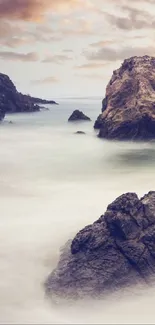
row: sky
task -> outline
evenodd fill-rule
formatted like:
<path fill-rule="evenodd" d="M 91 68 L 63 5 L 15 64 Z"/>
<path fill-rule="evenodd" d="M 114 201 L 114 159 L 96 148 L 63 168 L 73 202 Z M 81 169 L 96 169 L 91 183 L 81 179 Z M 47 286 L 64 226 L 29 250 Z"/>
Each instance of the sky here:
<path fill-rule="evenodd" d="M 119 68 L 124 59 L 132 56 L 146 55 L 144 54 L 155 56 L 155 0 L 53 0 L 0 0 L 0 72 L 8 75 L 15 84 L 18 90 L 31 95 L 49 99 L 53 99 L 57 97 L 82 96 L 80 97 L 95 96 L 99 96 L 104 97 L 106 86 L 114 70 Z"/>

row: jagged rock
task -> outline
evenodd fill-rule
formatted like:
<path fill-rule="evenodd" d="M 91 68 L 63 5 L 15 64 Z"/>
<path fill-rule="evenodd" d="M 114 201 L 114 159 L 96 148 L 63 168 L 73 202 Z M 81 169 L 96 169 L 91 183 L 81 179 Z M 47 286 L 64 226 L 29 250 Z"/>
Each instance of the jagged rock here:
<path fill-rule="evenodd" d="M 85 115 L 82 111 L 76 110 L 71 114 L 71 115 L 68 120 L 69 121 L 79 121 L 80 120 L 91 121 L 91 119 Z"/>
<path fill-rule="evenodd" d="M 102 103 L 102 114 L 99 118 L 99 123 L 98 127 L 100 128 L 99 136 L 105 138 L 109 139 L 128 140 L 132 139 L 137 140 L 146 140 L 155 138 L 155 58 L 150 56 L 136 57 L 136 56 L 125 60 L 122 65 L 118 70 L 114 71 L 111 79 L 106 89 L 106 96 Z"/>
<path fill-rule="evenodd" d="M 127 193 L 122 195 L 109 205 L 106 212 L 95 222 L 91 225 L 87 226 L 77 234 L 73 240 L 68 242 L 62 253 L 57 267 L 48 278 L 45 284 L 47 294 L 53 296 L 58 295 L 70 298 L 78 298 L 86 295 L 93 296 L 101 295 L 110 290 L 114 290 L 137 283 L 148 283 L 155 274 L 155 191 L 151 191 L 140 199 L 135 193 Z"/>
<path fill-rule="evenodd" d="M 18 92 L 15 86 L 8 76 L 4 74 L 0 73 L 0 120 L 2 115 L 3 118 L 5 114 L 5 113 L 24 112 L 32 112 L 39 111 L 40 109 L 39 105 L 36 104 L 36 102 L 41 103 L 45 102 L 45 100 L 40 99 L 32 97 L 28 95 L 24 95 Z M 47 102 L 50 103 L 52 102 Z"/>
<path fill-rule="evenodd" d="M 82 131 L 79 131 L 75 132 L 75 134 L 86 134 L 86 133 Z"/>

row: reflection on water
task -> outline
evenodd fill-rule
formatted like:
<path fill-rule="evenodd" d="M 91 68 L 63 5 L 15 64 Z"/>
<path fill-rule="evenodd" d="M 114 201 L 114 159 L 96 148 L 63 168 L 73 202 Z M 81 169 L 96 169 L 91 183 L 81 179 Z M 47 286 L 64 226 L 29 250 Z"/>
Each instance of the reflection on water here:
<path fill-rule="evenodd" d="M 132 166 L 136 168 L 137 167 L 146 167 L 146 168 L 151 165 L 154 165 L 155 163 L 155 147 L 150 148 L 136 149 L 134 149 L 136 148 L 130 149 L 125 152 L 124 151 L 115 155 L 114 155 L 112 160 L 113 162 L 116 166 L 119 165 L 119 166 L 124 165 L 124 166 L 126 165 L 131 167 Z"/>

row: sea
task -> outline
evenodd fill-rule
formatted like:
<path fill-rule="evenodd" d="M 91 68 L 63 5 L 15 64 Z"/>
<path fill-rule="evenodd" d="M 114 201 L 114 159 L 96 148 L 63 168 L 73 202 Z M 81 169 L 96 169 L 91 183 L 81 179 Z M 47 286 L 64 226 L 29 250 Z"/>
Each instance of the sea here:
<path fill-rule="evenodd" d="M 0 127 L 0 324 L 7 324 L 149 324 L 155 324 L 155 286 L 150 287 L 134 288 L 130 291 L 120 292 L 102 299 L 75 301 L 55 302 L 46 298 L 44 290 L 44 282 L 58 262 L 61 247 L 81 229 L 99 218 L 106 210 L 107 205 L 120 195 L 126 192 L 135 192 L 141 197 L 150 190 L 155 190 L 155 142 L 143 143 L 109 141 L 98 138 L 98 132 L 93 127 L 95 119 L 101 111 L 101 98 L 58 98 L 59 105 L 47 105 L 45 110 L 35 113 L 10 114 L 6 116 Z M 75 109 L 81 110 L 91 118 L 91 122 L 81 122 L 69 123 L 68 118 Z M 75 134 L 81 130 L 86 134 Z"/>

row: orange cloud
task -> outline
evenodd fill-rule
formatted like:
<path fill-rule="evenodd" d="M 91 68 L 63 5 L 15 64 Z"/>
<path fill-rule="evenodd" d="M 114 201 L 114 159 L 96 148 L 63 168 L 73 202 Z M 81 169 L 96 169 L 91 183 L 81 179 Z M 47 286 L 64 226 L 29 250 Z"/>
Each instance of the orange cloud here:
<path fill-rule="evenodd" d="M 16 61 L 31 62 L 38 61 L 39 59 L 38 55 L 36 54 L 38 53 L 33 52 L 25 53 L 27 54 L 6 51 L 1 51 L 0 54 L 0 59 L 5 60 Z"/>
<path fill-rule="evenodd" d="M 73 9 L 86 7 L 90 6 L 90 2 L 89 1 L 77 0 L 0 0 L 0 18 L 10 19 L 12 20 L 17 19 L 27 21 L 37 21 L 42 19 L 46 13 L 50 11 L 65 10 L 69 11 Z"/>
<path fill-rule="evenodd" d="M 106 40 L 104 41 L 100 41 L 90 44 L 91 47 L 102 47 L 112 44 L 114 44 L 114 41 L 112 40 Z"/>

